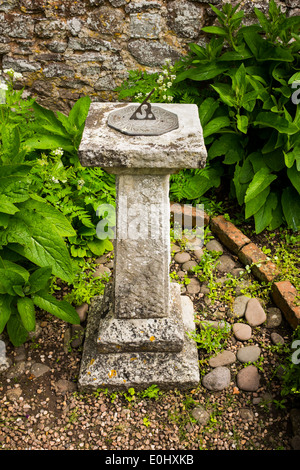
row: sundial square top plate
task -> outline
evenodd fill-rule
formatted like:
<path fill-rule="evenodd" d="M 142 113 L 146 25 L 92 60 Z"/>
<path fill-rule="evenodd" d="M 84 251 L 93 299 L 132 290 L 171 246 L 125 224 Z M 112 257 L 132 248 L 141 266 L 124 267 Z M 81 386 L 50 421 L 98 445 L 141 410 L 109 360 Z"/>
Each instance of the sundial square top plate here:
<path fill-rule="evenodd" d="M 179 128 L 179 123 L 177 114 L 169 111 L 158 106 L 152 106 L 150 111 L 154 114 L 154 119 L 145 119 L 141 113 L 141 119 L 132 119 L 132 115 L 136 112 L 139 106 L 134 105 L 130 105 L 111 112 L 108 117 L 108 121 L 107 122 L 108 126 L 126 135 L 137 136 L 158 136 Z"/>

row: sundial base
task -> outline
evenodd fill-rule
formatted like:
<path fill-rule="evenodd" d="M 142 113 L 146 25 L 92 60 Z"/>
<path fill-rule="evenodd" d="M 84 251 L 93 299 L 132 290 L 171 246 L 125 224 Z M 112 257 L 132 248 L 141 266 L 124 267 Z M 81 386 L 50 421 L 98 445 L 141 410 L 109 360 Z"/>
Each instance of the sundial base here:
<path fill-rule="evenodd" d="M 125 391 L 132 387 L 136 390 L 143 390 L 152 385 L 156 385 L 161 389 L 178 389 L 185 390 L 196 387 L 199 383 L 198 351 L 195 341 L 189 338 L 186 332 L 194 331 L 194 315 L 193 304 L 188 297 L 180 295 L 180 288 L 178 284 L 172 284 L 172 290 L 177 302 L 180 306 L 182 323 L 182 332 L 183 342 L 180 351 L 175 352 L 165 351 L 163 344 L 160 351 L 144 352 L 139 347 L 137 351 L 100 353 L 98 349 L 99 325 L 99 307 L 101 299 L 95 298 L 90 309 L 79 378 L 79 387 L 82 392 L 90 392 L 103 388 L 112 391 Z"/>

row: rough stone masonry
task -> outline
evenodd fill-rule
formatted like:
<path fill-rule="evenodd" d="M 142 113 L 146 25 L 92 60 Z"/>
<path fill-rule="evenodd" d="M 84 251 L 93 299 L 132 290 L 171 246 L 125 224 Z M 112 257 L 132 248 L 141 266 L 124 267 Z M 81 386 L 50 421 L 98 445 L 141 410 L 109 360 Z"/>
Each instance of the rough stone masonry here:
<path fill-rule="evenodd" d="M 153 108 L 154 114 L 162 110 L 165 120 L 178 117 L 178 126 L 160 136 L 145 134 L 125 135 L 121 130 L 124 123 L 118 129 L 108 126 L 112 115 L 122 118 L 132 106 L 118 103 L 92 103 L 79 149 L 79 157 L 83 166 L 99 166 L 117 175 L 116 192 L 116 234 L 114 242 L 114 270 L 112 283 L 107 285 L 103 298 L 95 299 L 89 315 L 79 381 L 81 390 L 91 390 L 104 387 L 119 389 L 132 387 L 139 389 L 155 384 L 162 388 L 176 387 L 187 388 L 197 386 L 199 379 L 197 346 L 185 333 L 195 330 L 193 305 L 189 298 L 180 295 L 180 286 L 169 281 L 170 251 L 170 228 L 169 175 L 183 168 L 203 168 L 207 157 L 197 106 L 188 104 L 162 104 Z M 147 120 L 143 118 L 143 124 L 147 132 Z"/>
<path fill-rule="evenodd" d="M 25 86 L 29 94 L 36 97 L 39 103 L 51 109 L 68 112 L 73 103 L 83 95 L 89 95 L 93 101 L 115 101 L 117 97 L 113 90 L 128 76 L 128 71 L 136 69 L 151 71 L 159 70 L 167 58 L 174 61 L 187 53 L 189 43 L 193 42 L 202 44 L 206 42 L 206 36 L 201 31 L 201 27 L 214 24 L 216 18 L 208 3 L 221 7 L 224 0 L 64 0 L 0 0 L 0 69 L 11 68 L 23 74 L 23 79 L 19 84 Z M 266 12 L 268 7 L 268 1 L 254 0 L 243 0 L 241 6 L 246 14 L 246 23 L 250 22 L 254 19 L 253 8 L 255 6 Z M 300 14 L 299 0 L 287 0 L 283 2 L 276 1 L 288 15 Z"/>

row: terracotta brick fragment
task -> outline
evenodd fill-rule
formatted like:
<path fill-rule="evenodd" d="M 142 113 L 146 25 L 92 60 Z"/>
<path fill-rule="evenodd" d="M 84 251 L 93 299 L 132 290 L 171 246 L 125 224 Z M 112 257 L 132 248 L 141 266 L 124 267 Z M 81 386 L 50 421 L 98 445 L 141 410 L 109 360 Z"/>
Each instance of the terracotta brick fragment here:
<path fill-rule="evenodd" d="M 280 272 L 275 264 L 267 260 L 267 256 L 263 253 L 261 249 L 251 242 L 243 247 L 238 253 L 239 260 L 245 265 L 250 265 L 254 263 L 256 264 L 251 268 L 254 276 L 261 281 L 268 282 L 272 282 Z"/>
<path fill-rule="evenodd" d="M 178 203 L 170 202 L 171 221 L 175 220 L 174 219 L 174 215 L 177 215 L 176 220 L 178 220 L 178 216 L 182 218 L 182 227 L 184 230 L 184 223 L 194 228 L 196 226 L 196 222 L 200 222 L 202 225 L 202 219 L 205 227 L 209 224 L 209 216 L 205 213 L 206 212 L 191 206 Z"/>
<path fill-rule="evenodd" d="M 211 219 L 210 223 L 210 227 L 212 231 L 227 248 L 234 253 L 237 254 L 240 249 L 245 245 L 252 241 L 246 236 L 231 222 L 226 220 L 224 216 L 220 215 Z"/>
<path fill-rule="evenodd" d="M 299 303 L 299 299 L 297 302 L 297 295 L 299 295 L 295 287 L 291 283 L 290 281 L 281 281 L 279 282 L 275 282 L 272 287 L 272 297 L 278 308 L 280 308 L 289 324 L 295 329 L 300 323 L 300 306 L 296 304 Z"/>

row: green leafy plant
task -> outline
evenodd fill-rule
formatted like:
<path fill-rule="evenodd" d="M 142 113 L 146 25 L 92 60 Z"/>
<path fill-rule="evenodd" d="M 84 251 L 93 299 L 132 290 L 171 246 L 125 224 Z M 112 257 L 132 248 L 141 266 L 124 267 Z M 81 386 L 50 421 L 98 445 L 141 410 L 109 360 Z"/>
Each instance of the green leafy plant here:
<path fill-rule="evenodd" d="M 230 334 L 230 325 L 228 326 L 222 322 L 219 323 L 218 327 L 213 326 L 202 321 L 199 332 L 195 331 L 188 333 L 188 336 L 192 339 L 197 343 L 197 347 L 202 350 L 209 354 L 213 352 L 219 351 L 223 349 L 226 345 L 226 341 Z"/>
<path fill-rule="evenodd" d="M 175 83 L 179 84 L 184 81 L 198 84 L 202 99 L 199 109 L 200 118 L 203 128 L 203 133 L 208 150 L 208 166 L 193 175 L 184 189 L 184 194 L 187 199 L 199 198 L 210 188 L 220 186 L 220 179 L 226 182 L 231 194 L 245 210 L 245 218 L 254 217 L 255 229 L 258 234 L 266 228 L 272 230 L 284 223 L 293 230 L 298 230 L 300 226 L 300 200 L 299 171 L 300 119 L 299 108 L 292 101 L 292 83 L 299 78 L 299 60 L 300 38 L 297 34 L 300 23 L 300 17 L 286 17 L 272 0 L 270 1 L 268 16 L 254 8 L 259 24 L 248 26 L 240 26 L 245 13 L 238 10 L 239 5 L 233 6 L 228 2 L 219 11 L 215 6 L 211 5 L 221 26 L 203 27 L 203 31 L 213 36 L 206 47 L 195 44 L 190 45 L 191 52 L 188 60 L 183 61 L 182 71 L 178 73 Z"/>
<path fill-rule="evenodd" d="M 293 84 L 300 80 L 299 63 L 300 38 L 299 34 L 300 16 L 287 17 L 275 3 L 271 0 L 267 16 L 254 7 L 258 23 L 243 27 L 244 12 L 239 9 L 240 4 L 233 6 L 227 2 L 219 9 L 210 5 L 219 22 L 219 26 L 208 26 L 201 29 L 210 37 L 206 47 L 191 42 L 189 54 L 173 66 L 172 73 L 177 76 L 167 91 L 176 103 L 197 103 L 208 155 L 205 169 L 183 170 L 177 175 L 172 175 L 170 191 L 172 199 L 184 202 L 198 203 L 217 188 L 237 202 L 244 212 L 245 219 L 254 219 L 256 233 L 260 233 L 265 229 L 273 230 L 284 224 L 296 232 L 300 226 L 300 113 L 294 99 Z M 158 74 L 134 73 L 124 86 L 130 88 L 126 96 L 137 100 L 141 92 L 143 97 L 155 86 L 159 89 Z M 159 93 L 153 97 L 167 103 L 168 97 Z"/>

